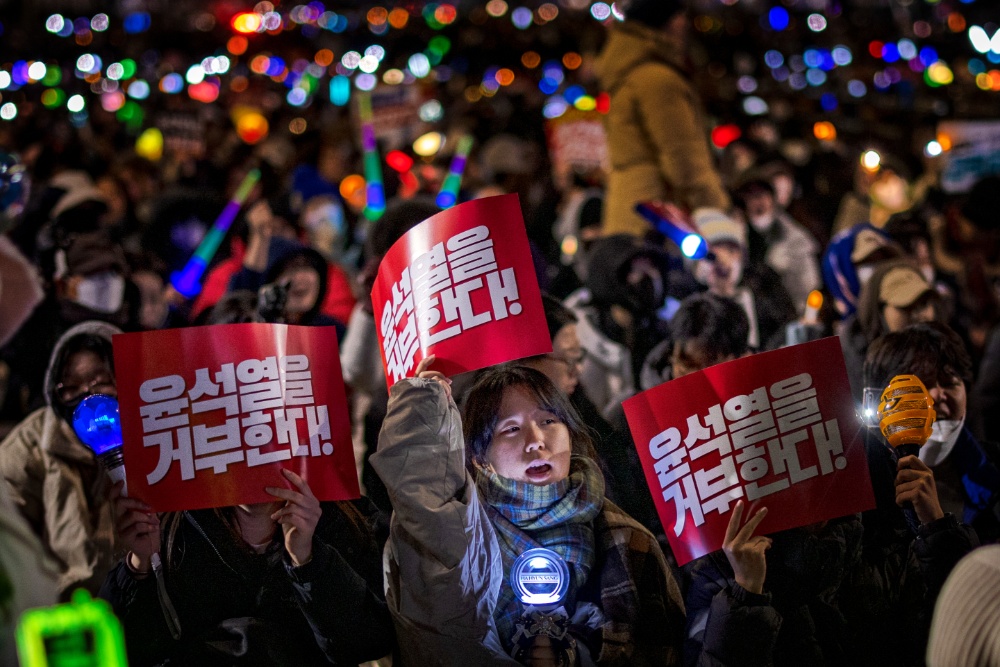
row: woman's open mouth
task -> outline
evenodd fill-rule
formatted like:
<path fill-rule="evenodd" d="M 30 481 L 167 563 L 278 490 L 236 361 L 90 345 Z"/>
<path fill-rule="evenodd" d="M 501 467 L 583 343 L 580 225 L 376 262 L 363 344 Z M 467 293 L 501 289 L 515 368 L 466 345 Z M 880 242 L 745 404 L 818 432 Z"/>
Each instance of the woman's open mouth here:
<path fill-rule="evenodd" d="M 543 480 L 548 477 L 552 470 L 552 466 L 548 463 L 543 461 L 539 461 L 531 464 L 526 471 L 526 475 L 530 481 L 538 481 Z"/>

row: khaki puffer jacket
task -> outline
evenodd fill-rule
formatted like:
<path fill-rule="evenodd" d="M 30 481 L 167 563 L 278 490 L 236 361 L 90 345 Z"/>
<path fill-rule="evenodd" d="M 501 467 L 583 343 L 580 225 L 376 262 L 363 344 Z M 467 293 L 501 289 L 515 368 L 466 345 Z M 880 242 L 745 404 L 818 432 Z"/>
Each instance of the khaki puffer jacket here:
<path fill-rule="evenodd" d="M 682 48 L 664 33 L 627 20 L 613 28 L 597 65 L 598 77 L 611 97 L 610 111 L 606 118 L 611 166 L 605 202 L 603 227 L 606 234 L 629 233 L 642 236 L 650 225 L 633 211 L 636 203 L 649 200 L 672 201 L 690 210 L 705 207 L 729 210 L 730 200 L 715 169 L 706 134 L 706 123 L 694 88 L 679 68 L 683 60 Z"/>

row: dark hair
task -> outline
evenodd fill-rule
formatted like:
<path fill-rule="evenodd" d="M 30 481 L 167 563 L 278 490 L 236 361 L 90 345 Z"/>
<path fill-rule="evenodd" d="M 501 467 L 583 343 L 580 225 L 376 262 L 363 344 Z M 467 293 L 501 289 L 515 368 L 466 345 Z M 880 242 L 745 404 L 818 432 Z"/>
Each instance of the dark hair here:
<path fill-rule="evenodd" d="M 900 331 L 886 334 L 873 342 L 868 351 L 864 365 L 864 381 L 866 387 L 885 387 L 894 376 L 900 374 L 913 374 L 928 382 L 945 377 L 957 376 L 968 386 L 972 381 L 972 362 L 962 339 L 947 325 L 936 322 L 911 325 Z"/>
<path fill-rule="evenodd" d="M 918 240 L 924 240 L 930 247 L 932 239 L 926 220 L 918 214 L 911 211 L 893 215 L 882 229 L 889 237 L 903 248 L 910 255 L 914 254 Z"/>
<path fill-rule="evenodd" d="M 430 199 L 421 199 L 417 198 L 410 200 L 397 200 L 389 202 L 385 212 L 371 230 L 366 243 L 366 253 L 369 258 L 380 258 L 384 256 L 398 239 L 413 227 L 441 211 Z"/>
<path fill-rule="evenodd" d="M 749 321 L 744 309 L 732 299 L 707 293 L 700 293 L 688 297 L 683 301 L 670 323 L 671 338 L 674 344 L 684 344 L 690 341 L 697 341 L 705 351 L 715 357 L 741 357 L 748 349 Z"/>
<path fill-rule="evenodd" d="M 251 290 L 239 290 L 224 294 L 214 306 L 206 311 L 208 313 L 203 324 L 233 324 L 259 322 L 263 321 L 258 311 L 258 295 Z"/>
<path fill-rule="evenodd" d="M 910 259 L 897 259 L 880 262 L 876 267 L 871 277 L 861 290 L 858 301 L 857 316 L 857 323 L 865 338 L 869 343 L 890 332 L 889 331 L 882 313 L 884 305 L 880 298 L 881 284 L 889 272 L 898 268 L 904 268 L 920 274 L 919 270 Z M 941 308 L 940 299 L 935 290 L 931 292 L 936 314 L 940 317 Z"/>
<path fill-rule="evenodd" d="M 569 430 L 573 453 L 587 456 L 596 461 L 597 457 L 590 431 L 568 400 L 543 373 L 530 368 L 508 364 L 487 369 L 477 379 L 466 400 L 463 417 L 464 435 L 469 463 L 485 464 L 487 452 L 492 441 L 504 394 L 510 388 L 523 387 L 529 390 L 542 408 L 554 414 Z"/>
<path fill-rule="evenodd" d="M 578 323 L 578 319 L 571 309 L 566 307 L 556 298 L 548 294 L 542 294 L 542 300 L 545 317 L 550 339 L 554 339 L 560 330 L 567 325 Z"/>
<path fill-rule="evenodd" d="M 678 0 L 631 0 L 626 9 L 626 19 L 636 21 L 654 28 L 661 28 L 677 13 L 684 10 L 683 3 Z"/>

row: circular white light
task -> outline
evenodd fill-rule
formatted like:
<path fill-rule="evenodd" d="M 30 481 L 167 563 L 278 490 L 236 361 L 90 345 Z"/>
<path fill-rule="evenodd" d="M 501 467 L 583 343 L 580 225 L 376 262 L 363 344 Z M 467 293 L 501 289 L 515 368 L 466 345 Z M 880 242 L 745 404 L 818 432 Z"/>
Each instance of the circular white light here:
<path fill-rule="evenodd" d="M 827 21 L 825 17 L 820 14 L 815 13 L 807 16 L 807 24 L 810 30 L 814 32 L 820 32 L 826 29 L 827 25 Z"/>
<path fill-rule="evenodd" d="M 358 62 L 358 69 L 365 73 L 373 73 L 378 69 L 379 61 L 375 56 L 366 55 Z"/>
<path fill-rule="evenodd" d="M 199 64 L 191 66 L 187 71 L 185 78 L 190 85 L 195 85 L 204 81 L 206 74 L 205 69 Z"/>
<path fill-rule="evenodd" d="M 75 113 L 83 110 L 85 106 L 85 101 L 82 95 L 77 94 L 70 97 L 67 101 L 67 109 L 70 111 Z"/>
<path fill-rule="evenodd" d="M 928 142 L 925 148 L 925 154 L 929 157 L 936 157 L 941 155 L 943 151 L 943 147 L 941 145 L 938 141 L 933 140 Z"/>
<path fill-rule="evenodd" d="M 92 54 L 83 54 L 77 59 L 76 66 L 77 70 L 86 73 L 92 72 L 95 66 L 96 60 Z"/>
<path fill-rule="evenodd" d="M 408 68 L 416 77 L 421 78 L 426 77 L 430 72 L 430 62 L 426 55 L 422 53 L 416 53 L 411 56 L 408 61 Z"/>
<path fill-rule="evenodd" d="M 4 120 L 11 120 L 15 118 L 17 114 L 17 110 L 16 106 L 12 103 L 8 102 L 0 106 L 0 117 Z"/>
<path fill-rule="evenodd" d="M 368 47 L 365 51 L 365 56 L 373 56 L 380 62 L 383 60 L 386 54 L 385 50 L 382 46 L 378 45 L 373 45 Z"/>
<path fill-rule="evenodd" d="M 124 73 L 124 68 L 122 64 L 118 63 L 113 63 L 108 67 L 107 72 L 107 77 L 114 81 L 118 81 L 123 77 Z"/>
<path fill-rule="evenodd" d="M 357 51 L 349 51 L 342 56 L 341 63 L 347 68 L 352 70 L 358 67 L 362 57 Z"/>
<path fill-rule="evenodd" d="M 869 150 L 864 153 L 861 158 L 862 167 L 871 171 L 877 170 L 880 166 L 881 160 L 879 153 L 873 150 Z"/>
<path fill-rule="evenodd" d="M 700 236 L 693 234 L 689 234 L 682 240 L 681 247 L 682 252 L 686 257 L 693 258 L 702 242 L 702 240 Z"/>
<path fill-rule="evenodd" d="M 59 14 L 52 14 L 46 21 L 46 28 L 49 33 L 57 33 L 61 31 L 65 25 L 65 18 Z"/>
<path fill-rule="evenodd" d="M 419 112 L 420 119 L 425 122 L 434 122 L 440 120 L 443 116 L 443 108 L 440 102 L 436 100 L 430 100 L 420 107 Z"/>
<path fill-rule="evenodd" d="M 96 32 L 102 32 L 107 30 L 109 26 L 109 18 L 107 14 L 101 13 L 94 16 L 91 21 L 91 29 Z"/>
<path fill-rule="evenodd" d="M 8 88 L 12 82 L 10 74 L 8 72 L 0 70 L 0 90 Z"/>
<path fill-rule="evenodd" d="M 44 63 L 36 61 L 31 64 L 28 69 L 28 76 L 30 80 L 37 81 L 42 79 L 46 76 L 47 68 Z"/>

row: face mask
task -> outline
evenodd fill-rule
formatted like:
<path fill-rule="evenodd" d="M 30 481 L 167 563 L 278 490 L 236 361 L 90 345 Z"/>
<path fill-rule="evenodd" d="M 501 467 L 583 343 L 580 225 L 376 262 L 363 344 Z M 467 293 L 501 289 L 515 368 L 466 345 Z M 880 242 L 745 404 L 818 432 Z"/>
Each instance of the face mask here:
<path fill-rule="evenodd" d="M 121 307 L 123 302 L 125 283 L 124 277 L 115 271 L 106 271 L 86 277 L 77 284 L 76 296 L 73 300 L 80 305 L 100 313 L 109 314 L 118 311 Z"/>
<path fill-rule="evenodd" d="M 860 286 L 862 286 L 866 284 L 873 274 L 875 267 L 873 266 L 864 266 L 856 268 L 857 275 Z"/>
<path fill-rule="evenodd" d="M 774 224 L 774 216 L 771 214 L 761 214 L 763 215 L 749 216 L 749 221 L 754 228 L 755 229 L 760 232 L 768 230 Z"/>
<path fill-rule="evenodd" d="M 933 423 L 931 436 L 927 442 L 919 451 L 919 459 L 929 466 L 934 467 L 946 460 L 957 442 L 965 422 L 965 416 L 960 420 L 938 420 Z"/>

